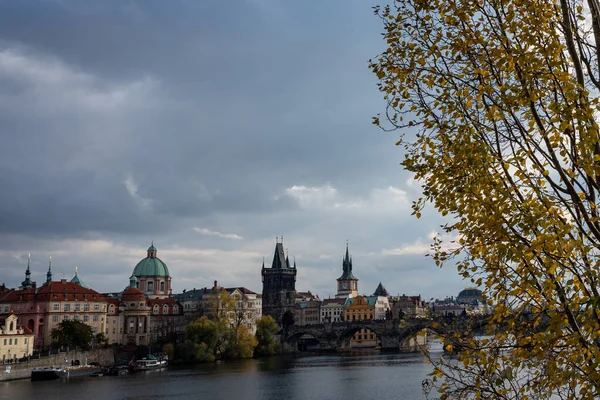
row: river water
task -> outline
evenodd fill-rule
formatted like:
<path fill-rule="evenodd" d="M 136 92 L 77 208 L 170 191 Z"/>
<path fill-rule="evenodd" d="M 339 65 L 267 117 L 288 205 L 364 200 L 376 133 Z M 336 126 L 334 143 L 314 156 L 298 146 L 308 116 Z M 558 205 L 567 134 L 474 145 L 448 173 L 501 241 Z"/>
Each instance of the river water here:
<path fill-rule="evenodd" d="M 404 354 L 380 354 L 374 351 L 366 351 L 343 354 L 288 356 L 279 356 L 256 360 L 244 360 L 186 367 L 171 366 L 166 370 L 141 372 L 119 377 L 83 377 L 52 381 L 36 381 L 23 380 L 0 383 L 0 400 L 33 399 L 40 400 L 63 399 L 105 400 L 188 399 L 235 400 L 247 399 L 284 400 L 317 399 L 321 400 L 412 399 L 424 399 L 421 383 L 432 369 L 424 356 L 418 353 Z"/>

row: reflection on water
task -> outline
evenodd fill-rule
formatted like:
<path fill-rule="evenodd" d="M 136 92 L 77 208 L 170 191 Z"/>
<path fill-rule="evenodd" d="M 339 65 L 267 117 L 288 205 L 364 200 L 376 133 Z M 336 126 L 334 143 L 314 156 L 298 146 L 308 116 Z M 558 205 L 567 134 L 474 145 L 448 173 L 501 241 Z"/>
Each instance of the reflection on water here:
<path fill-rule="evenodd" d="M 125 399 L 196 399 L 202 396 L 215 400 L 260 399 L 270 400 L 321 399 L 376 399 L 380 398 L 423 399 L 421 382 L 432 369 L 426 362 L 426 358 L 419 354 L 382 354 L 372 352 L 306 356 L 280 356 L 261 359 L 198 365 L 193 367 L 171 367 L 167 370 L 143 372 L 121 377 L 78 378 L 60 381 L 31 382 L 27 380 L 0 383 L 0 399 L 57 399 L 84 398 L 88 400 Z"/>

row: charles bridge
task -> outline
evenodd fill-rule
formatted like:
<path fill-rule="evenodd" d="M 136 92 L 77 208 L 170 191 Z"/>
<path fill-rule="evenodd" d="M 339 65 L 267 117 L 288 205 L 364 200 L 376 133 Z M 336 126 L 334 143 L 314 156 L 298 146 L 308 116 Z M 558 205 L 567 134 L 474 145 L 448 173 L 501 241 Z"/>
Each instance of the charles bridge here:
<path fill-rule="evenodd" d="M 442 333 L 446 334 L 455 332 L 459 332 L 472 334 L 480 330 L 488 324 L 488 317 L 453 318 L 439 317 L 434 319 L 430 318 L 413 318 L 398 320 L 365 320 L 306 325 L 294 325 L 286 327 L 280 333 L 283 342 L 293 350 L 297 350 L 301 338 L 311 337 L 318 341 L 320 350 L 336 350 L 348 346 L 353 335 L 362 329 L 367 329 L 375 334 L 377 339 L 377 344 L 383 351 L 403 351 L 407 352 L 418 351 L 420 347 L 426 344 L 427 332 Z"/>
<path fill-rule="evenodd" d="M 281 331 L 282 341 L 296 350 L 298 342 L 302 337 L 310 336 L 317 340 L 321 350 L 336 350 L 348 345 L 353 335 L 362 329 L 367 329 L 376 335 L 378 345 L 383 350 L 417 351 L 419 346 L 425 344 L 426 329 L 433 329 L 433 319 L 417 318 L 405 320 L 368 320 L 341 322 L 307 325 L 292 325 Z"/>

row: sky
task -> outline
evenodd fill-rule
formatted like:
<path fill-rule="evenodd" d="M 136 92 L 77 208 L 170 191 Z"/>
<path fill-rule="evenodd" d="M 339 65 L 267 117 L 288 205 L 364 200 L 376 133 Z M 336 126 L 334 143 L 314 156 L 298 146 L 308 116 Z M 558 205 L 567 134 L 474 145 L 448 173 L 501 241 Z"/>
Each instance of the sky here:
<path fill-rule="evenodd" d="M 429 208 L 418 221 L 411 213 L 411 202 L 419 198 L 420 186 L 399 164 L 403 156 L 396 144 L 401 132 L 386 133 L 371 124 L 371 118 L 386 107 L 367 61 L 384 51 L 383 26 L 370 8 L 376 4 L 365 0 L 284 2 L 272 0 L 97 0 L 7 0 L 0 2 L 0 281 L 11 287 L 20 286 L 30 252 L 32 279 L 44 283 L 50 255 L 54 279 L 71 278 L 77 266 L 81 280 L 100 292 L 122 290 L 152 241 L 169 269 L 174 292 L 211 286 L 214 280 L 224 287 L 243 286 L 261 293 L 261 263 L 271 264 L 277 235 L 298 267 L 296 289 L 327 297 L 336 294 L 336 280 L 342 272 L 342 260 L 347 240 L 361 294 L 372 294 L 380 280 L 391 294 L 420 294 L 426 299 L 455 295 L 469 283 L 462 280 L 451 263 L 440 270 L 426 254 L 443 221 Z"/>

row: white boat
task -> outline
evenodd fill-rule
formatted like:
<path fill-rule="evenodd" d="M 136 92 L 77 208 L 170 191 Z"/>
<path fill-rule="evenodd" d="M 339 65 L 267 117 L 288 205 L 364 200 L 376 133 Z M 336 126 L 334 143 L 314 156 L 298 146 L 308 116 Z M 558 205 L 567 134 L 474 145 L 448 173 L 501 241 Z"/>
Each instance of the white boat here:
<path fill-rule="evenodd" d="M 168 364 L 168 360 L 165 358 L 156 358 L 152 356 L 149 356 L 142 359 L 136 361 L 133 367 L 134 370 L 140 371 L 157 369 L 166 367 Z"/>

